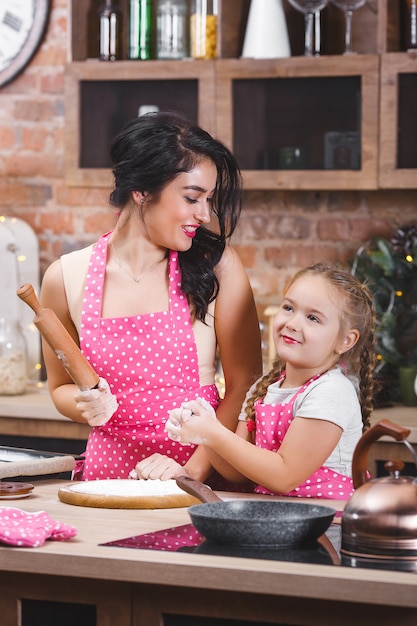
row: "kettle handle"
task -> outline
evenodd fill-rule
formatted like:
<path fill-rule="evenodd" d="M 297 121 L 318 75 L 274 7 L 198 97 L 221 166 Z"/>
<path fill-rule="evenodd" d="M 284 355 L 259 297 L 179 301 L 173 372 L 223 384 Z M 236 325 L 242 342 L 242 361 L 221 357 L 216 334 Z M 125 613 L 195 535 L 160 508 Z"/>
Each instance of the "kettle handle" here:
<path fill-rule="evenodd" d="M 409 436 L 410 430 L 403 427 L 387 419 L 382 419 L 364 433 L 358 442 L 355 449 L 352 460 L 352 477 L 355 490 L 367 481 L 367 461 L 369 449 L 372 444 L 381 437 L 387 435 L 392 437 L 398 441 L 402 441 Z"/>

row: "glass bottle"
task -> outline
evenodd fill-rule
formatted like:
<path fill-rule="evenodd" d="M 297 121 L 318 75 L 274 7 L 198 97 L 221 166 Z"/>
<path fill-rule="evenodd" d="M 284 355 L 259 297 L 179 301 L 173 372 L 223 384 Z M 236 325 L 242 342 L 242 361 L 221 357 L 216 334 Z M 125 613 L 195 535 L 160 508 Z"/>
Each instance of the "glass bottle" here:
<path fill-rule="evenodd" d="M 25 338 L 18 322 L 6 320 L 5 318 L 0 318 L 0 395 L 17 395 L 25 393 L 27 384 L 27 368 L 26 345 Z"/>
<path fill-rule="evenodd" d="M 129 7 L 129 58 L 133 59 L 148 60 L 152 58 L 152 0 L 130 0 Z"/>
<path fill-rule="evenodd" d="M 413 49 L 417 48 L 417 0 L 402 0 L 401 10 L 402 14 L 402 46 L 404 50 Z"/>
<path fill-rule="evenodd" d="M 157 58 L 171 60 L 184 58 L 188 56 L 188 9 L 186 0 L 158 0 L 157 17 Z"/>
<path fill-rule="evenodd" d="M 105 0 L 105 2 L 99 10 L 99 59 L 105 61 L 114 61 L 121 58 L 121 47 L 120 43 L 121 33 L 121 12 L 115 1 L 111 0 Z"/>
<path fill-rule="evenodd" d="M 192 0 L 191 4 L 190 19 L 190 38 L 191 56 L 196 59 L 213 59 L 217 58 L 217 50 L 218 4 L 218 0 Z"/>

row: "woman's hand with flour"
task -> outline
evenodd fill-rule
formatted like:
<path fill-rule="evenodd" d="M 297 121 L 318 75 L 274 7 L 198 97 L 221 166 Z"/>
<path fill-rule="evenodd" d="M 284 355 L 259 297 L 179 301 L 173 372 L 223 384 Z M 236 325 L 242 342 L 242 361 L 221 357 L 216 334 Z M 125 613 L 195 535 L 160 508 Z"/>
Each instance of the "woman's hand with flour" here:
<path fill-rule="evenodd" d="M 76 403 L 76 408 L 80 411 L 82 416 L 88 423 L 92 427 L 104 425 L 109 421 L 118 408 L 118 403 L 116 398 L 111 392 L 108 382 L 104 379 L 100 378 L 97 388 L 86 390 L 78 390 L 74 396 Z"/>

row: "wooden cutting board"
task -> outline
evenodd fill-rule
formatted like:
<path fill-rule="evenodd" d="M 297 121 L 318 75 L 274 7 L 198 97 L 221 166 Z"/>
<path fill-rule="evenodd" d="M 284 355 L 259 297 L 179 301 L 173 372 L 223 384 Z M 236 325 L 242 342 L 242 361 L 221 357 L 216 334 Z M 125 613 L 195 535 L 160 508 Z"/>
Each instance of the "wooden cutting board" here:
<path fill-rule="evenodd" d="M 163 481 L 159 480 L 107 479 L 109 480 L 78 481 L 62 487 L 58 490 L 58 497 L 62 502 L 78 506 L 102 508 L 137 509 L 151 509 L 188 507 L 202 502 L 179 488 L 174 480 Z"/>

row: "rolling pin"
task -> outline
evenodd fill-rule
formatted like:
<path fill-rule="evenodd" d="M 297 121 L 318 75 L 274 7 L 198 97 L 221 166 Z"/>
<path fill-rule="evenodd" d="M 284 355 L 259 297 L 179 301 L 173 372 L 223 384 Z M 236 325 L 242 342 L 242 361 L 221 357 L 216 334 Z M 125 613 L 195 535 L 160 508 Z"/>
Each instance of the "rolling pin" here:
<path fill-rule="evenodd" d="M 56 315 L 52 309 L 42 308 L 32 285 L 26 284 L 17 289 L 17 296 L 32 308 L 35 313 L 33 321 L 43 337 L 52 349 L 68 374 L 81 390 L 86 390 L 91 389 L 97 386 L 99 381 L 99 377 L 84 356 L 76 343 Z"/>
<path fill-rule="evenodd" d="M 58 456 L 47 458 L 28 461 L 12 462 L 0 462 L 0 479 L 13 477 L 43 475 L 72 471 L 75 467 L 76 463 L 74 456 L 68 455 L 63 456 Z"/>

